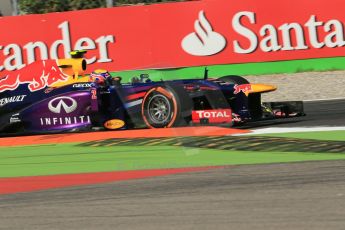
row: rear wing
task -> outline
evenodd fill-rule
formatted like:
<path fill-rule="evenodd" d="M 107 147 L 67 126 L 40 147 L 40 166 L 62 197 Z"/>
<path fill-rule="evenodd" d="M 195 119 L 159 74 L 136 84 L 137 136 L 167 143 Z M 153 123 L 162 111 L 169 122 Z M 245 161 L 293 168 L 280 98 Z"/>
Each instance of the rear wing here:
<path fill-rule="evenodd" d="M 63 69 L 63 72 L 68 75 L 74 78 L 76 78 L 79 76 L 84 75 L 85 71 L 87 67 L 87 63 L 85 59 L 84 60 L 84 56 L 87 51 L 83 50 L 78 50 L 70 52 L 71 58 L 61 59 L 57 59 L 58 67 Z"/>

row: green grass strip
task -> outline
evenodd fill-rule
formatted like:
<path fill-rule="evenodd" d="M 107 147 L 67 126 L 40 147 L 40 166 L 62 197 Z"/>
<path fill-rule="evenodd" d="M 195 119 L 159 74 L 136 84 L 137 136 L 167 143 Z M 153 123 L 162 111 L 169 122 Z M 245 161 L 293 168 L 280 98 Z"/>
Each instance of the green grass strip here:
<path fill-rule="evenodd" d="M 261 136 L 275 137 L 292 138 L 306 139 L 321 140 L 340 141 L 345 141 L 345 131 L 321 131 L 319 132 L 304 132 L 288 133 L 270 134 L 258 135 Z"/>
<path fill-rule="evenodd" d="M 328 58 L 310 59 L 300 60 L 282 61 L 270 62 L 252 63 L 238 64 L 218 65 L 208 66 L 210 77 L 218 77 L 228 75 L 239 75 L 243 76 L 248 75 L 260 75 L 271 74 L 292 73 L 316 71 L 345 70 L 345 57 L 335 57 L 333 58 Z M 128 82 L 132 77 L 137 76 L 143 73 L 149 74 L 151 79 L 156 81 L 159 80 L 186 79 L 197 78 L 203 78 L 205 66 L 200 66 L 194 67 L 173 69 L 151 70 L 123 71 L 110 73 L 114 76 L 118 75 L 122 77 L 124 82 Z"/>
<path fill-rule="evenodd" d="M 345 159 L 345 154 L 322 154 L 318 153 L 280 152 L 255 152 L 216 150 L 169 146 L 124 146 L 84 147 L 73 144 L 58 144 L 56 145 L 49 145 L 18 147 L 0 148 L 0 177 L 12 177 L 29 176 L 97 172 L 149 169 L 166 168 L 174 168 L 204 166 L 229 165 L 256 164 L 286 162 L 313 161 L 320 160 L 334 160 Z"/>

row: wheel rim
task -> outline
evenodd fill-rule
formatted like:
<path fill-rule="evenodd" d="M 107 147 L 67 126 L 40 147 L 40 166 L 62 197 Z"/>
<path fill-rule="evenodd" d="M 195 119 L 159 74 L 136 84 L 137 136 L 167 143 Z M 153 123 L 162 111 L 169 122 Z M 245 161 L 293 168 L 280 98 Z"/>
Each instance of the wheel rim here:
<path fill-rule="evenodd" d="M 171 104 L 168 98 L 163 95 L 159 94 L 155 94 L 157 95 L 152 96 L 149 101 L 148 104 L 148 114 L 150 118 L 150 120 L 157 124 L 163 124 L 168 123 L 171 115 Z"/>

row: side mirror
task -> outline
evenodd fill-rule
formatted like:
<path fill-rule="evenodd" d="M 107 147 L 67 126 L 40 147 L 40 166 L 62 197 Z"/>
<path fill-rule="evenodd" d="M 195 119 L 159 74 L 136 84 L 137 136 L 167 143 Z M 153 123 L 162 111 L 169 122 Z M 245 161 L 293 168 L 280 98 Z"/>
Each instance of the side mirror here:
<path fill-rule="evenodd" d="M 140 78 L 141 80 L 149 78 L 149 75 L 147 74 L 140 74 Z"/>

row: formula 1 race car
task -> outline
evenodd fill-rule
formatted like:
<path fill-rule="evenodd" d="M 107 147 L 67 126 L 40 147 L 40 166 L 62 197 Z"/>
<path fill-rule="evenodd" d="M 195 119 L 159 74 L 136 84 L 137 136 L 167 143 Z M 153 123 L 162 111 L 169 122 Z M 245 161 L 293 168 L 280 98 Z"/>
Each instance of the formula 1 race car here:
<path fill-rule="evenodd" d="M 15 73 L 9 73 L 0 79 L 0 133 L 41 133 L 65 131 L 77 131 L 94 129 L 127 129 L 147 127 L 152 128 L 164 128 L 197 124 L 201 125 L 220 124 L 236 125 L 259 120 L 286 117 L 293 117 L 303 115 L 303 102 L 280 102 L 261 104 L 261 94 L 276 90 L 276 87 L 262 84 L 251 84 L 245 79 L 239 76 L 225 76 L 215 79 L 209 79 L 207 69 L 203 79 L 152 81 L 146 73 L 132 79 L 130 83 L 121 83 L 121 77 L 114 77 L 104 70 L 97 70 L 88 75 L 84 75 L 86 68 L 86 62 L 83 58 L 84 51 L 73 51 L 71 59 L 65 59 L 42 61 L 33 63 Z"/>

